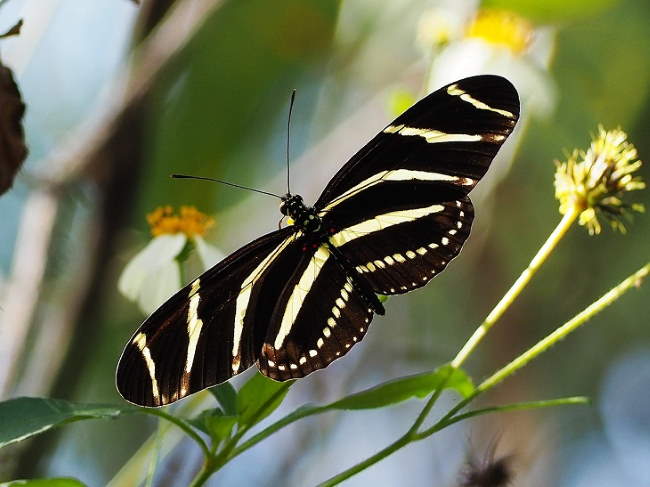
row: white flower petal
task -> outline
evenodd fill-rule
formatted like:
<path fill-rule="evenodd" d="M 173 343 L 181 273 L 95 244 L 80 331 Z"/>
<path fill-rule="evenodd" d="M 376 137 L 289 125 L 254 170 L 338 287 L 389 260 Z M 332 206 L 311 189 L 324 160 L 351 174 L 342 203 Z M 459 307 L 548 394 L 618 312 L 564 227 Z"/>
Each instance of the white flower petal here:
<path fill-rule="evenodd" d="M 168 235 L 163 235 L 153 238 L 148 245 L 131 259 L 123 271 L 118 281 L 118 288 L 121 293 L 128 298 L 133 301 L 137 300 L 142 287 L 150 285 L 147 281 L 152 273 L 155 273 L 162 266 L 174 261 L 175 257 L 181 252 L 187 241 L 187 237 L 183 233 Z M 174 286 L 178 286 L 178 279 L 174 282 Z"/>
<path fill-rule="evenodd" d="M 139 295 L 137 299 L 138 304 L 141 310 L 148 314 L 152 313 L 163 303 L 182 287 L 179 263 L 173 259 L 162 265 L 157 266 L 155 270 L 146 275 L 144 284 L 139 290 Z"/>
<path fill-rule="evenodd" d="M 206 270 L 214 265 L 225 257 L 224 253 L 220 249 L 206 242 L 203 238 L 199 236 L 195 236 L 194 240 L 196 247 L 196 251 Z"/>
<path fill-rule="evenodd" d="M 423 13 L 419 20 L 417 32 L 417 44 L 427 55 L 431 53 L 432 49 L 442 44 L 455 41 L 461 37 L 468 20 L 468 16 L 452 8 L 446 7 L 444 8 L 433 8 Z"/>
<path fill-rule="evenodd" d="M 487 43 L 479 39 L 467 39 L 452 44 L 442 50 L 433 63 L 427 91 L 432 92 L 444 85 L 469 76 L 489 73 L 504 76 L 514 84 L 518 91 L 522 101 L 523 113 L 540 118 L 546 117 L 553 111 L 556 100 L 556 96 L 552 79 L 543 66 L 525 56 L 514 55 L 509 49 Z M 550 38 L 546 42 L 553 42 Z"/>

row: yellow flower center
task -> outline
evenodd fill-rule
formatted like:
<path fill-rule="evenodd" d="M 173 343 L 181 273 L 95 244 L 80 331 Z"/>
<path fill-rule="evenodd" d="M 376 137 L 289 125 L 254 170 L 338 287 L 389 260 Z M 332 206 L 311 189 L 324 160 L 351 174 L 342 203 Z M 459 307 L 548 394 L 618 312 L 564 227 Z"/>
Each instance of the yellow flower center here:
<path fill-rule="evenodd" d="M 555 187 L 556 198 L 560 201 L 560 212 L 565 215 L 570 209 L 575 208 L 581 211 L 579 221 L 580 225 L 586 225 L 590 234 L 598 234 L 601 230 L 599 215 L 607 217 L 614 229 L 625 232 L 625 227 L 620 218 L 630 210 L 643 212 L 643 205 L 638 203 L 627 204 L 623 198 L 627 192 L 644 189 L 646 185 L 641 176 L 634 175 L 643 163 L 637 159 L 637 151 L 633 144 L 627 141 L 627 134 L 619 129 L 606 131 L 601 125 L 597 136 L 594 136 L 590 147 L 587 151 L 574 150 L 565 162 L 556 162 Z"/>
<path fill-rule="evenodd" d="M 506 10 L 494 9 L 481 9 L 477 15 L 468 27 L 466 34 L 466 38 L 479 38 L 489 43 L 507 47 L 514 53 L 519 54 L 526 50 L 532 37 L 533 29 L 532 25 L 525 19 L 514 13 Z"/>
<path fill-rule="evenodd" d="M 157 207 L 153 212 L 149 213 L 146 218 L 150 226 L 152 235 L 157 236 L 168 234 L 184 233 L 187 237 L 199 236 L 203 236 L 214 223 L 214 219 L 196 209 L 194 206 L 181 206 L 178 214 L 175 214 L 174 210 L 171 206 Z"/>

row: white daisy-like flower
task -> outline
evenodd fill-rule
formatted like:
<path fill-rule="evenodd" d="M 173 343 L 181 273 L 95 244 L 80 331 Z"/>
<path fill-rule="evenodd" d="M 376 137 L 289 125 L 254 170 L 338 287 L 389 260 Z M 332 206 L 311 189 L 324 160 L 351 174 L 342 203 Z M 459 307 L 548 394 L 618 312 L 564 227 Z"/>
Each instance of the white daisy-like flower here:
<path fill-rule="evenodd" d="M 224 257 L 219 249 L 208 243 L 203 238 L 208 229 L 214 224 L 214 220 L 205 214 L 190 206 L 182 206 L 177 215 L 170 206 L 158 208 L 146 216 L 154 238 L 130 260 L 120 276 L 118 283 L 118 290 L 130 300 L 135 301 L 144 312 L 151 313 L 163 302 L 183 285 L 181 271 L 181 258 L 191 248 L 195 249 L 202 266 L 206 269 Z"/>
<path fill-rule="evenodd" d="M 504 145 L 492 166 L 492 177 L 479 188 L 476 198 L 490 191 L 509 171 L 519 136 L 531 117 L 544 118 L 551 114 L 556 104 L 555 88 L 549 70 L 554 44 L 554 28 L 533 26 L 528 20 L 513 12 L 501 9 L 480 8 L 475 0 L 458 0 L 423 15 L 419 26 L 418 43 L 421 49 L 429 50 L 426 55 L 430 60 L 429 72 L 426 84 L 427 92 L 432 92 L 447 84 L 466 77 L 482 74 L 495 74 L 507 77 L 515 86 L 520 96 L 522 107 L 520 120 L 508 143 Z"/>
<path fill-rule="evenodd" d="M 428 90 L 432 91 L 455 80 L 478 74 L 499 74 L 511 80 L 518 89 L 527 114 L 540 117 L 547 117 L 554 109 L 556 97 L 552 80 L 548 72 L 554 41 L 553 29 L 536 27 L 524 18 L 515 13 L 499 9 L 480 9 L 468 12 L 468 2 L 459 1 L 455 12 L 458 22 L 465 21 L 464 28 L 455 30 L 461 36 L 447 42 L 435 52 L 428 81 Z M 420 30 L 426 29 L 427 23 L 420 23 Z"/>

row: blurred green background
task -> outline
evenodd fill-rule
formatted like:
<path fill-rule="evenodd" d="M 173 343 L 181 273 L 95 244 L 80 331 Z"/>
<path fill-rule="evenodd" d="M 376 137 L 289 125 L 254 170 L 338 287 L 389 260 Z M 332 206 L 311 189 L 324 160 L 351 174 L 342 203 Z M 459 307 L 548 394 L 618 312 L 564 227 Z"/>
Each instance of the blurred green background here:
<path fill-rule="evenodd" d="M 480 72 L 509 76 L 522 95 L 522 122 L 474 197 L 478 219 L 471 239 L 450 269 L 421 291 L 387 301 L 387 316 L 376 320 L 366 340 L 344 359 L 293 386 L 282 412 L 305 402 L 325 401 L 393 377 L 434 368 L 450 359 L 519 274 L 560 219 L 553 193 L 554 162 L 574 148 L 586 149 L 599 124 L 625 130 L 645 161 L 650 153 L 650 3 L 642 0 L 559 1 L 418 1 L 233 0 L 205 2 L 214 6 L 199 22 L 190 15 L 167 31 L 149 30 L 170 6 L 193 2 L 105 0 L 9 0 L 0 11 L 1 29 L 24 17 L 23 35 L 0 42 L 3 63 L 14 69 L 28 109 L 25 124 L 30 156 L 12 191 L 0 197 L 0 332 L 12 335 L 15 290 L 20 258 L 30 263 L 28 221 L 40 228 L 39 207 L 30 204 L 43 175 L 59 174 L 71 158 L 81 160 L 76 143 L 96 151 L 91 164 L 50 195 L 57 204 L 38 287 L 18 294 L 28 312 L 18 323 L 29 328 L 16 355 L 4 396 L 41 395 L 91 402 L 121 402 L 114 386 L 114 369 L 123 345 L 144 315 L 117 292 L 117 278 L 128 261 L 150 239 L 144 215 L 161 205 L 194 205 L 217 220 L 207 240 L 226 254 L 277 225 L 280 213 L 267 197 L 204 182 L 169 180 L 172 171 L 215 177 L 274 192 L 284 192 L 286 120 L 290 91 L 298 89 L 292 124 L 292 188 L 312 203 L 339 166 L 393 118 L 400 99 L 417 99 L 445 82 Z M 458 425 L 431 439 L 403 450 L 345 484 L 395 486 L 408 474 L 408 485 L 455 486 L 468 450 L 482 456 L 492 440 L 499 437 L 499 451 L 514 457 L 517 486 L 645 486 L 650 473 L 650 312 L 647 287 L 631 293 L 482 400 L 486 405 L 580 394 L 594 398 L 593 406 L 499 415 Z M 477 382 L 555 328 L 647 261 L 650 247 L 648 216 L 636 215 L 625 236 L 606 230 L 594 238 L 577 225 L 465 367 Z M 334 414 L 299 423 L 234 461 L 210 485 L 311 485 L 368 456 L 403 432 L 419 406 L 412 402 L 386 411 Z M 70 474 L 92 485 L 105 485 L 156 425 L 143 417 L 108 423 L 79 423 L 0 453 L 0 478 Z M 176 53 L 111 129 L 107 142 L 94 143 L 95 123 L 123 104 L 125 90 L 148 77 L 148 40 L 159 45 L 193 24 L 188 44 Z M 198 452 L 185 442 L 160 461 L 154 485 L 184 485 L 201 463 Z M 495 41 L 498 32 L 511 26 L 513 17 L 527 41 L 521 50 Z M 510 9 L 506 22 L 475 26 L 479 8 Z M 638 191 L 633 198 L 650 206 L 648 191 Z M 647 163 L 639 173 L 650 180 Z"/>

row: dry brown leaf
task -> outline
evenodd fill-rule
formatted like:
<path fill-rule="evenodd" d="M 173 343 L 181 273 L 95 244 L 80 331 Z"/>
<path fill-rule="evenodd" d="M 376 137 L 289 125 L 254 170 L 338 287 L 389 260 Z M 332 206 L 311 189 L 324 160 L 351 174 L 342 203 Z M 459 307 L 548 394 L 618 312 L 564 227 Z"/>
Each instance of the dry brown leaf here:
<path fill-rule="evenodd" d="M 4 34 L 0 35 L 0 38 L 5 38 L 18 35 L 20 34 L 23 23 L 23 19 L 20 19 L 17 23 L 6 32 Z"/>
<path fill-rule="evenodd" d="M 25 106 L 22 100 L 20 92 L 14 80 L 12 71 L 0 63 L 0 195 L 11 188 L 15 176 L 25 159 L 27 154 L 22 123 Z"/>

